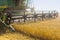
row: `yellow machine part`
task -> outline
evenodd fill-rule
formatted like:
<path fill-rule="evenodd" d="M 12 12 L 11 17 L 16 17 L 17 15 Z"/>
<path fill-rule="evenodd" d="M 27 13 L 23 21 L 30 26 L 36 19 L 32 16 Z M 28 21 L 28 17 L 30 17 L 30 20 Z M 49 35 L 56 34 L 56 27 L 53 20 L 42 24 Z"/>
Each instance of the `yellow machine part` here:
<path fill-rule="evenodd" d="M 0 6 L 0 8 L 7 8 L 9 6 L 3 5 L 5 6 Z"/>

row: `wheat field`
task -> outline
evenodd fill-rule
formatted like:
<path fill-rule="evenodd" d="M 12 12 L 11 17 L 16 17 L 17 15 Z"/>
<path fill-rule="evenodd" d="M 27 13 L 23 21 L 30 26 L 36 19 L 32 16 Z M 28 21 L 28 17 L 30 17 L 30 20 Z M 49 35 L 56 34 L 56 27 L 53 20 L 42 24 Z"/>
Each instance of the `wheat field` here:
<path fill-rule="evenodd" d="M 0 40 L 35 40 L 35 39 L 28 36 L 22 34 L 18 32 L 14 32 L 16 33 L 6 33 L 2 35 L 0 35 Z M 36 40 L 38 40 L 37 38 Z"/>
<path fill-rule="evenodd" d="M 43 21 L 39 21 L 35 23 L 28 23 L 22 24 L 18 23 L 12 24 L 14 28 L 18 31 L 21 31 L 27 34 L 28 36 L 29 34 L 35 37 L 37 37 L 41 39 L 42 40 L 60 40 L 60 19 L 58 18 L 56 19 L 52 19 Z"/>

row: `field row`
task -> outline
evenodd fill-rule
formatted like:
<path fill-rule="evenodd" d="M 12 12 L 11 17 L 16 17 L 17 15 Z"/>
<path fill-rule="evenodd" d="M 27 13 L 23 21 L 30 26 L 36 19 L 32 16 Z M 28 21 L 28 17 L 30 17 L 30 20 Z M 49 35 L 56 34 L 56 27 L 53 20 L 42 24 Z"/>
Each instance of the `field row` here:
<path fill-rule="evenodd" d="M 12 24 L 14 28 L 18 31 L 21 31 L 27 34 L 28 36 L 30 34 L 34 36 L 35 37 L 37 37 L 41 39 L 48 40 L 60 40 L 60 20 L 59 19 L 55 19 L 53 20 L 41 21 L 39 23 L 39 21 L 35 23 L 28 23 L 22 24 L 18 23 Z"/>

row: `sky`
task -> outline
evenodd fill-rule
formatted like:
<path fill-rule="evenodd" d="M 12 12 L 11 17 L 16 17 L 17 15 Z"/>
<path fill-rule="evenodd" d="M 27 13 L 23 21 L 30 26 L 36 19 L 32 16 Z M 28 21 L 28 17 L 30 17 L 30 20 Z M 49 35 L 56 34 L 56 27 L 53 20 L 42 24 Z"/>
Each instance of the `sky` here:
<path fill-rule="evenodd" d="M 35 8 L 35 9 L 40 10 L 52 10 L 50 11 L 55 10 L 60 11 L 60 0 L 34 0 L 30 1 L 33 3 L 30 4 L 33 4 Z"/>

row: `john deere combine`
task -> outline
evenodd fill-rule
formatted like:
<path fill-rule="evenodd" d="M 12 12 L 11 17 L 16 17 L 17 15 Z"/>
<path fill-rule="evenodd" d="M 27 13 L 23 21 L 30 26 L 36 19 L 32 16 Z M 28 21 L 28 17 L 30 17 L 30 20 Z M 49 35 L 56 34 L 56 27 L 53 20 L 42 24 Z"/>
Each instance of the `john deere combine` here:
<path fill-rule="evenodd" d="M 11 16 L 12 13 L 11 10 L 17 10 L 15 9 L 20 10 L 24 10 L 25 6 L 24 4 L 26 3 L 23 3 L 27 0 L 0 0 L 0 30 L 4 30 L 3 29 L 5 30 L 5 28 L 8 28 L 14 31 L 16 30 L 10 25 L 8 24 L 10 24 Z"/>
<path fill-rule="evenodd" d="M 15 7 L 15 3 L 14 0 L 0 0 L 0 31 L 1 31 L 5 32 L 6 30 L 6 28 L 8 28 L 12 30 L 12 31 L 16 31 L 15 30 L 11 25 L 9 25 L 8 21 L 9 23 L 10 17 L 9 17 L 11 10 L 8 8 L 14 8 Z"/>

